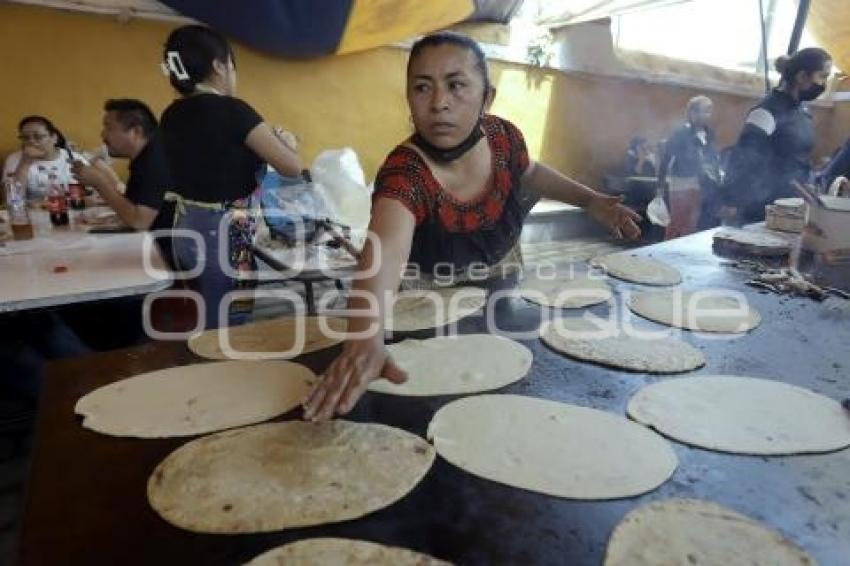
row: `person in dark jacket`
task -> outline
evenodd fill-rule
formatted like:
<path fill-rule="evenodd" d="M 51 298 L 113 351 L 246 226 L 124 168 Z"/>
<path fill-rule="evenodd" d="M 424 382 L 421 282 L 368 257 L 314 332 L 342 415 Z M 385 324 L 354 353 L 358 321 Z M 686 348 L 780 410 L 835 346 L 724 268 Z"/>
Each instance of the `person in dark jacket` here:
<path fill-rule="evenodd" d="M 794 196 L 793 182 L 806 183 L 811 175 L 810 155 L 815 144 L 815 131 L 812 118 L 802 103 L 816 99 L 824 92 L 832 66 L 831 56 L 821 48 L 805 48 L 790 57 L 780 57 L 776 62 L 776 68 L 782 78 L 779 86 L 771 92 L 749 112 L 736 145 L 731 155 L 723 192 L 723 216 L 735 223 L 748 223 L 762 221 L 765 216 L 765 206 L 778 198 Z"/>
<path fill-rule="evenodd" d="M 664 144 L 658 177 L 658 186 L 668 204 L 671 220 L 665 232 L 665 239 L 672 239 L 692 233 L 697 230 L 701 213 L 703 201 L 710 202 L 713 187 L 719 182 L 719 159 L 715 143 L 715 135 L 709 125 L 713 112 L 713 103 L 707 96 L 696 96 L 689 101 L 686 108 L 686 122 L 677 128 Z"/>

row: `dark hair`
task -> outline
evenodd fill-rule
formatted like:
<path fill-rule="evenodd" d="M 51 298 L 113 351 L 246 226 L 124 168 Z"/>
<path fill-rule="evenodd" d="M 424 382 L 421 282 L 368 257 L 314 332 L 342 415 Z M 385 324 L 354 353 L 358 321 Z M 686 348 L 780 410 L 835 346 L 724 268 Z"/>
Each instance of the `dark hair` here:
<path fill-rule="evenodd" d="M 144 103 L 135 99 L 109 99 L 104 106 L 104 111 L 109 112 L 114 112 L 119 123 L 127 130 L 136 127 L 141 128 L 143 133 L 146 138 L 150 138 L 155 134 L 157 127 L 157 121 L 155 116 L 148 106 Z"/>
<path fill-rule="evenodd" d="M 62 148 L 67 148 L 67 141 L 63 134 L 54 125 L 50 120 L 43 116 L 37 115 L 30 115 L 25 117 L 19 122 L 18 127 L 19 133 L 27 124 L 34 123 L 39 123 L 43 125 L 51 135 L 55 135 L 57 138 L 56 146 Z"/>
<path fill-rule="evenodd" d="M 777 58 L 775 62 L 775 69 L 781 74 L 783 81 L 792 84 L 797 74 L 801 71 L 811 74 L 821 71 L 832 58 L 828 52 L 820 48 L 813 47 L 800 50 L 791 56 L 784 55 Z"/>
<path fill-rule="evenodd" d="M 474 54 L 476 61 L 476 68 L 478 68 L 484 81 L 485 91 L 485 98 L 492 85 L 491 85 L 486 57 L 480 45 L 474 40 L 467 36 L 453 32 L 445 31 L 430 34 L 423 37 L 416 41 L 411 48 L 407 66 L 407 73 L 409 77 L 412 63 L 416 58 L 425 48 L 436 47 L 443 45 L 452 45 L 464 48 L 470 51 Z"/>
<path fill-rule="evenodd" d="M 198 25 L 187 25 L 173 30 L 168 37 L 164 47 L 163 58 L 164 64 L 168 64 L 168 52 L 174 52 L 178 54 L 183 67 L 188 75 L 187 79 L 180 80 L 169 67 L 169 78 L 173 87 L 184 96 L 194 92 L 197 83 L 201 82 L 212 74 L 214 61 L 226 62 L 230 60 L 235 64 L 235 56 L 227 40 L 223 35 L 209 27 Z"/>

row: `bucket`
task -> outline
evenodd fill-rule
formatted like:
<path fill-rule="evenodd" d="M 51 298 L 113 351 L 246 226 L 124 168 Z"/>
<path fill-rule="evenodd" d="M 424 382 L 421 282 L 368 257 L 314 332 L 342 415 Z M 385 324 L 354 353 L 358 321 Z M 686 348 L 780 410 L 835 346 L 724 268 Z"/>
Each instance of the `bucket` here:
<path fill-rule="evenodd" d="M 805 224 L 801 245 L 805 249 L 818 254 L 834 255 L 839 256 L 850 255 L 850 198 L 839 196 L 842 183 L 836 182 L 831 187 L 828 195 L 821 196 L 824 206 L 818 206 L 806 205 Z"/>

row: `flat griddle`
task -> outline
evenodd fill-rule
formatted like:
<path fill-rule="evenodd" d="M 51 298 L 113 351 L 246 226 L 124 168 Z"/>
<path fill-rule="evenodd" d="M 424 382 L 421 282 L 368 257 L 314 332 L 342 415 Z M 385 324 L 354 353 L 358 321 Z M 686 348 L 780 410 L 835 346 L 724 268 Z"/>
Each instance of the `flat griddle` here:
<path fill-rule="evenodd" d="M 97 387 L 140 372 L 199 361 L 180 343 L 156 343 L 54 363 L 49 366 L 36 428 L 28 496 L 22 527 L 22 564 L 238 564 L 277 545 L 308 537 L 329 536 L 360 538 L 413 549 L 461 564 L 505 564 L 600 565 L 610 532 L 627 512 L 646 502 L 673 497 L 696 497 L 723 504 L 783 532 L 825 566 L 847 564 L 850 546 L 850 450 L 830 454 L 771 458 L 728 455 L 673 444 L 681 465 L 671 479 L 656 490 L 639 497 L 601 502 L 565 500 L 520 490 L 477 478 L 439 459 L 420 485 L 398 503 L 361 519 L 338 524 L 253 535 L 201 535 L 182 531 L 160 519 L 146 503 L 146 478 L 161 459 L 189 439 L 144 440 L 111 438 L 82 428 L 72 410 L 77 398 Z M 749 274 L 727 265 L 712 253 L 710 231 L 638 250 L 680 268 L 687 288 L 723 287 L 743 292 L 764 317 L 763 324 L 746 336 L 730 340 L 701 340 L 689 332 L 682 336 L 707 354 L 708 365 L 694 374 L 734 374 L 777 378 L 837 399 L 850 397 L 850 304 L 834 297 L 819 304 L 807 299 L 761 294 L 744 284 Z M 645 384 L 666 378 L 619 371 L 574 361 L 549 350 L 537 339 L 521 341 L 534 351 L 534 363 L 527 378 L 500 391 L 573 403 L 623 414 L 629 396 Z M 434 411 L 455 397 L 405 398 L 368 392 L 349 418 L 359 421 L 373 421 L 400 427 L 423 436 Z M 502 300 L 495 309 L 497 323 L 505 330 L 532 330 L 540 322 L 541 308 L 516 298 Z M 319 371 L 339 352 L 339 347 L 305 357 L 302 361 Z M 484 319 L 476 315 L 460 322 L 461 332 L 481 332 Z M 624 292 L 640 287 L 616 281 L 617 300 L 625 300 Z M 609 307 L 600 305 L 589 310 L 602 316 Z M 658 327 L 648 321 L 632 320 L 636 324 Z M 297 411 L 282 418 L 297 418 Z"/>

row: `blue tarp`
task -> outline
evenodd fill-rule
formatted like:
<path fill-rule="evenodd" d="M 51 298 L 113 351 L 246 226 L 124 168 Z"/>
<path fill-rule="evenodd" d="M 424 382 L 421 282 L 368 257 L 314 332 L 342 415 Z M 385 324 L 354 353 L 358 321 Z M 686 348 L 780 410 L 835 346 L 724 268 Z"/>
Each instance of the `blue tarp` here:
<path fill-rule="evenodd" d="M 331 54 L 335 52 L 343 35 L 354 0 L 245 0 L 238 2 L 231 0 L 161 0 L 167 5 L 185 15 L 198 20 L 256 49 L 277 55 L 293 57 L 308 57 Z"/>

